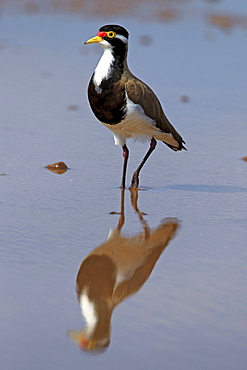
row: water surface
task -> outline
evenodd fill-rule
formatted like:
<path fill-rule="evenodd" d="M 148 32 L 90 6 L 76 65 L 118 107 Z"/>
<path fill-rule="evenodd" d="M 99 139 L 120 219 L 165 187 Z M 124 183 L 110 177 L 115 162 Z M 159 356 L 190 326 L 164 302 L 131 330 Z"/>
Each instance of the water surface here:
<path fill-rule="evenodd" d="M 183 17 L 169 22 L 152 17 L 136 17 L 134 13 L 126 14 L 87 16 L 43 11 L 25 15 L 2 9 L 0 49 L 1 139 L 0 198 L 1 212 L 0 241 L 1 308 L 0 313 L 1 363 L 4 370 L 95 369 L 186 369 L 219 370 L 246 369 L 247 322 L 246 243 L 246 163 L 240 159 L 246 155 L 246 60 L 246 29 L 239 24 L 229 27 L 216 26 L 205 21 L 204 12 L 247 16 L 247 8 L 240 2 L 221 1 L 213 4 L 198 2 L 188 5 L 186 1 L 178 11 L 186 10 Z M 129 65 L 132 71 L 151 86 L 159 97 L 170 120 L 185 139 L 188 152 L 174 153 L 160 142 L 141 173 L 141 190 L 138 195 L 138 207 L 149 226 L 155 230 L 163 218 L 173 218 L 179 221 L 180 229 L 157 262 L 150 277 L 137 293 L 121 303 L 114 311 L 110 346 L 104 353 L 93 356 L 82 352 L 67 334 L 70 329 L 81 329 L 85 326 L 76 297 L 75 280 L 81 262 L 95 248 L 107 240 L 109 230 L 117 227 L 119 215 L 109 213 L 120 212 L 121 198 L 120 185 L 122 161 L 121 150 L 114 145 L 111 133 L 96 121 L 87 103 L 86 86 L 101 53 L 100 47 L 82 46 L 85 40 L 95 35 L 99 26 L 111 22 L 122 24 L 130 31 Z M 143 231 L 143 223 L 131 204 L 130 193 L 125 191 L 125 223 L 122 229 L 123 235 L 132 236 Z M 130 158 L 127 182 L 147 149 L 147 145 L 129 142 Z M 63 160 L 69 168 L 62 176 L 48 171 L 45 166 Z M 157 8 L 145 6 L 142 11 L 145 16 Z"/>

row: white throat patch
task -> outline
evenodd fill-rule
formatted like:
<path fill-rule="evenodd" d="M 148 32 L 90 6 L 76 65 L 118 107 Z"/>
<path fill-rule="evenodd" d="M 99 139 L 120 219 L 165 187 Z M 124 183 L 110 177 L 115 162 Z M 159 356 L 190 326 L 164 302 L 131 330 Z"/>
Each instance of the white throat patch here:
<path fill-rule="evenodd" d="M 95 70 L 93 80 L 94 83 L 96 88 L 100 88 L 99 87 L 103 79 L 107 79 L 109 77 L 112 66 L 114 59 L 111 48 L 104 48 L 104 52 Z"/>

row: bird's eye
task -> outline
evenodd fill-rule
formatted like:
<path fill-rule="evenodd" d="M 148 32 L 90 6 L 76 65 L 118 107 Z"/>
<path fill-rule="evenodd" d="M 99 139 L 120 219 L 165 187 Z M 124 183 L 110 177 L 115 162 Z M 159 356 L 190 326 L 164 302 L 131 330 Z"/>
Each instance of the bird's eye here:
<path fill-rule="evenodd" d="M 116 33 L 112 31 L 108 31 L 110 32 L 107 32 L 107 36 L 110 38 L 112 38 L 116 36 Z"/>

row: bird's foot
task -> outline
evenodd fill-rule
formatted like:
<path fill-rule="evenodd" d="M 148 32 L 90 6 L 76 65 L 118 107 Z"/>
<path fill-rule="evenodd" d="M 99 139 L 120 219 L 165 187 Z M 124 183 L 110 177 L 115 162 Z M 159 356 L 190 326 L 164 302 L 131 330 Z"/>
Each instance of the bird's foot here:
<path fill-rule="evenodd" d="M 128 189 L 133 190 L 138 190 L 139 180 L 138 174 L 135 172 L 134 173 L 132 179 L 130 188 Z"/>
<path fill-rule="evenodd" d="M 140 190 L 138 186 L 139 185 L 135 185 L 131 184 L 131 186 L 129 188 L 130 191 L 135 190 Z"/>

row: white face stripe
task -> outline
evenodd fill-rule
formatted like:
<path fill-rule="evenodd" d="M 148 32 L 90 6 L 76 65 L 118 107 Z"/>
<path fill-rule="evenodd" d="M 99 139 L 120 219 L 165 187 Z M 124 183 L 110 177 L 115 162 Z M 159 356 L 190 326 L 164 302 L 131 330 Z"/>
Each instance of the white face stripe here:
<path fill-rule="evenodd" d="M 117 34 L 117 35 L 114 37 L 119 39 L 126 44 L 128 43 L 128 40 L 125 36 Z"/>
<path fill-rule="evenodd" d="M 105 49 L 112 48 L 112 46 L 108 41 L 104 40 L 103 40 L 98 43 Z M 115 38 L 119 39 L 120 40 L 124 43 L 126 44 L 128 43 L 128 39 L 124 36 L 122 35 L 116 34 Z"/>

